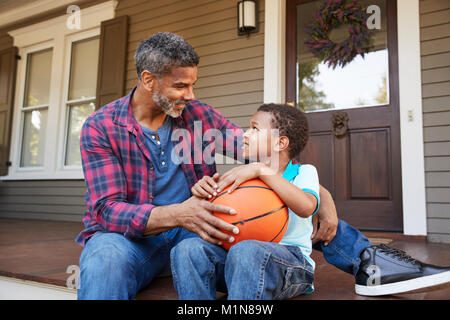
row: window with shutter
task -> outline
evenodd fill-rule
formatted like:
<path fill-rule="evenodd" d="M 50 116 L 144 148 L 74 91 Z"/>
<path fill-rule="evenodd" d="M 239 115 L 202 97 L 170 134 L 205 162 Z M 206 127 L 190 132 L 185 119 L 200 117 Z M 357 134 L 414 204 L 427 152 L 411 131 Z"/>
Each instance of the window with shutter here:
<path fill-rule="evenodd" d="M 6 107 L 0 106 L 0 121 L 7 122 L 6 118 L 14 111 L 10 146 L 11 156 L 11 166 L 5 179 L 84 179 L 79 148 L 79 138 L 82 126 L 87 117 L 99 107 L 96 103 L 98 73 L 109 68 L 103 63 L 100 67 L 99 62 L 106 61 L 111 64 L 110 68 L 114 69 L 117 65 L 126 63 L 125 54 L 113 57 L 124 61 L 111 61 L 107 53 L 118 49 L 115 47 L 106 51 L 106 57 L 99 57 L 105 37 L 107 40 L 113 35 L 101 33 L 101 21 L 111 21 L 117 1 L 108 1 L 94 6 L 85 8 L 81 11 L 79 28 L 70 28 L 67 22 L 68 16 L 62 16 L 18 29 L 9 32 L 18 48 L 18 53 L 22 58 L 13 74 L 17 74 L 14 104 L 10 101 L 10 113 L 2 112 Z M 7 137 L 6 133 L 0 132 L 2 149 Z M 0 84 L 0 99 L 3 98 L 3 77 L 3 72 Z M 115 94 L 124 93 L 115 88 Z M 114 79 L 119 83 L 124 81 L 122 73 L 122 80 Z M 116 27 L 112 32 L 119 33 Z M 116 37 L 115 41 L 121 40 Z"/>

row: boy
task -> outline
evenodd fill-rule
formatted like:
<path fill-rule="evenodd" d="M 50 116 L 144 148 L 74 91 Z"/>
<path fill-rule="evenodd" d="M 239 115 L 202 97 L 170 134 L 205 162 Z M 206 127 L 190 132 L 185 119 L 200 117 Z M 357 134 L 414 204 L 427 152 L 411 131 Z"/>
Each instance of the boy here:
<path fill-rule="evenodd" d="M 230 193 L 244 181 L 255 178 L 259 178 L 272 188 L 289 208 L 289 223 L 285 234 L 280 243 L 265 242 L 254 240 L 243 241 L 231 247 L 228 252 L 222 248 L 197 237 L 184 240 L 171 250 L 171 264 L 174 284 L 180 299 L 215 299 L 216 290 L 228 292 L 228 299 L 285 299 L 313 292 L 314 263 L 310 256 L 312 248 L 311 237 L 313 228 L 311 219 L 319 206 L 319 183 L 316 169 L 312 166 L 295 164 L 292 160 L 299 155 L 305 146 L 308 138 L 308 127 L 305 115 L 298 109 L 285 105 L 266 104 L 261 106 L 250 121 L 250 128 L 244 135 L 244 156 L 256 162 L 234 168 L 226 173 L 219 179 L 218 173 L 212 177 L 205 176 L 191 189 L 194 196 L 209 199 L 231 183 Z"/>

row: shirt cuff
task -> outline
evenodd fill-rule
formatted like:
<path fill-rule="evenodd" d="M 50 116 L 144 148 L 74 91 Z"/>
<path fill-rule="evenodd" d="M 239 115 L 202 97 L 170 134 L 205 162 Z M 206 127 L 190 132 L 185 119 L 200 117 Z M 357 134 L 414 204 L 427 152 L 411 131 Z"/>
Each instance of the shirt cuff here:
<path fill-rule="evenodd" d="M 317 192 L 311 189 L 307 188 L 303 188 L 302 191 L 309 193 L 315 196 L 317 200 L 317 204 L 315 209 L 311 216 L 312 216 L 318 211 L 320 202 L 320 198 Z"/>

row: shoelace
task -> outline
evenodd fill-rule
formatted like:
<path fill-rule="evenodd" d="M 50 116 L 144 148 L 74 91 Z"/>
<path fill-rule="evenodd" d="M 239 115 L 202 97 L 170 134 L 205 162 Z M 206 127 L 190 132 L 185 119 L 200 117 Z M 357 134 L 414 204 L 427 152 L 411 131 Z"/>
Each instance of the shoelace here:
<path fill-rule="evenodd" d="M 406 252 L 399 249 L 393 248 L 391 248 L 383 244 L 382 244 L 377 247 L 381 250 L 381 251 L 393 256 L 393 257 L 397 258 L 401 261 L 410 262 L 414 264 L 418 264 L 417 260 L 406 254 Z"/>

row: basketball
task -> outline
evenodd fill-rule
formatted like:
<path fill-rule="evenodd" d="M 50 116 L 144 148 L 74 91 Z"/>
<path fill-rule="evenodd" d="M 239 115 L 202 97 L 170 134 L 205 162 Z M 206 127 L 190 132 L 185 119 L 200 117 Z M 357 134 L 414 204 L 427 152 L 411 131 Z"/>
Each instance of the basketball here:
<path fill-rule="evenodd" d="M 235 238 L 233 244 L 222 240 L 222 247 L 227 250 L 239 242 L 245 240 L 257 240 L 271 242 L 279 242 L 282 238 L 287 228 L 289 216 L 288 209 L 275 192 L 260 179 L 253 179 L 245 182 L 240 185 L 230 194 L 227 192 L 231 185 L 210 200 L 212 203 L 219 204 L 231 207 L 236 210 L 236 214 L 232 215 L 214 212 L 213 214 L 225 221 L 238 227 L 240 232 L 236 235 L 223 230 L 223 232 L 229 234 Z"/>

